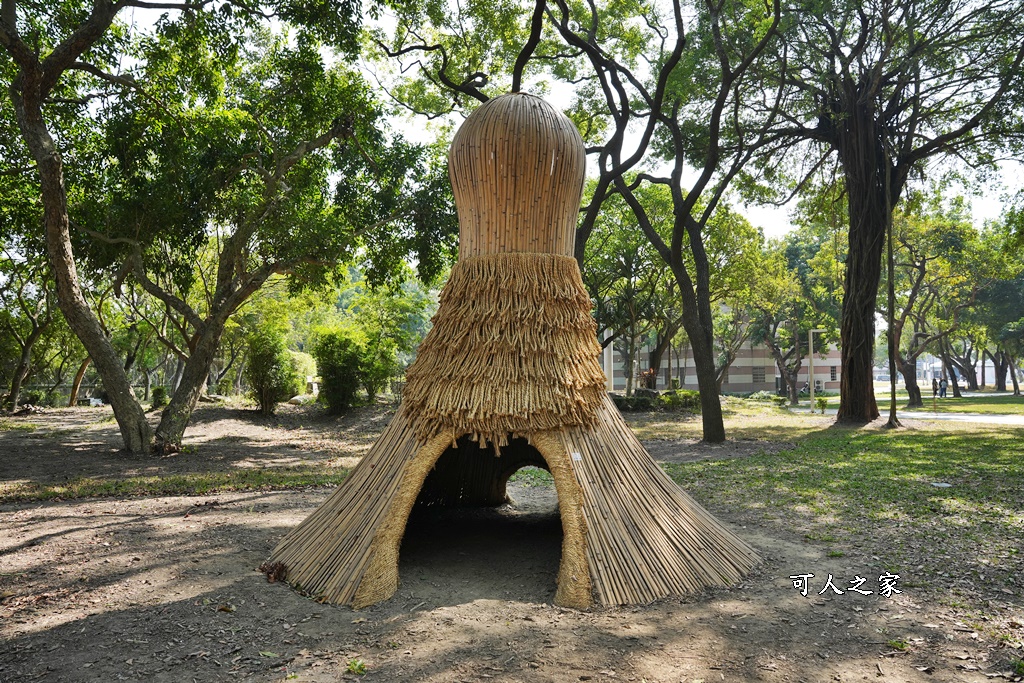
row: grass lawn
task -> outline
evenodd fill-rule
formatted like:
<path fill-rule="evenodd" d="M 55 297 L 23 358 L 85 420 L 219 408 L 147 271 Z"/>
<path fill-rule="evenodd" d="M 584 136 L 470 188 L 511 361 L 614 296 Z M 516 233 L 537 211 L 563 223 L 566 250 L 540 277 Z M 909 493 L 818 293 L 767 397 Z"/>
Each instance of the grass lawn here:
<path fill-rule="evenodd" d="M 1024 459 L 1020 455 L 1024 429 L 957 423 L 932 424 L 926 429 L 883 430 L 873 426 L 856 428 L 836 427 L 827 416 L 794 413 L 772 405 L 727 397 L 723 402 L 728 438 L 792 443 L 793 449 L 750 456 L 664 465 L 672 478 L 714 510 L 725 510 L 753 523 L 798 532 L 810 542 L 825 543 L 832 558 L 855 551 L 876 556 L 885 567 L 919 586 L 978 582 L 992 591 L 1024 592 L 1024 560 L 1019 541 L 1024 530 Z M 0 503 L 99 496 L 203 495 L 221 491 L 280 489 L 339 484 L 349 471 L 335 462 L 304 462 L 289 466 L 171 473 L 155 476 L 88 476 L 47 484 L 24 480 L 0 481 Z M 668 413 L 630 414 L 624 416 L 640 439 L 700 439 L 701 417 Z M 949 410 L 967 410 L 967 406 L 982 406 L 1006 412 L 1024 407 L 1020 398 L 997 396 L 939 402 Z M 514 479 L 529 485 L 550 485 L 550 476 L 541 470 L 523 470 Z M 0 422 L 0 430 L 24 429 L 28 426 Z"/>
<path fill-rule="evenodd" d="M 787 442 L 821 429 L 828 419 L 791 413 L 785 408 L 775 407 L 772 403 L 753 401 L 731 397 L 722 397 L 722 406 L 727 436 L 731 439 L 749 439 Z M 702 438 L 702 427 L 701 416 L 669 413 L 625 413 L 624 417 L 639 439 L 659 439 Z"/>
<path fill-rule="evenodd" d="M 830 558 L 853 554 L 872 556 L 880 566 L 903 577 L 906 586 L 934 590 L 950 606 L 978 605 L 978 600 L 1018 598 L 1024 591 L 1024 555 L 1019 544 L 1024 525 L 1024 458 L 1019 457 L 1024 430 L 944 423 L 925 430 L 829 427 L 809 432 L 795 424 L 793 450 L 745 458 L 665 465 L 671 477 L 712 509 L 733 511 L 753 523 L 795 531 L 808 540 L 825 544 Z"/>
<path fill-rule="evenodd" d="M 205 495 L 219 492 L 292 489 L 316 486 L 336 486 L 344 480 L 349 469 L 326 466 L 302 466 L 259 469 L 241 469 L 233 471 L 216 471 L 166 475 L 119 478 L 89 477 L 77 477 L 58 484 L 43 484 L 31 481 L 0 482 L 0 504 L 19 502 L 98 497 Z"/>
<path fill-rule="evenodd" d="M 908 409 L 915 411 L 946 413 L 1012 414 L 1016 415 L 1024 414 L 1024 396 L 1011 396 L 1001 395 L 993 396 L 977 395 L 969 397 L 959 398 L 949 397 L 932 401 L 930 387 L 924 394 L 924 408 Z M 889 409 L 889 396 L 877 396 L 878 407 L 883 413 Z M 897 395 L 897 408 L 905 411 L 906 396 L 901 397 Z M 838 405 L 838 399 L 833 399 L 834 405 Z"/>

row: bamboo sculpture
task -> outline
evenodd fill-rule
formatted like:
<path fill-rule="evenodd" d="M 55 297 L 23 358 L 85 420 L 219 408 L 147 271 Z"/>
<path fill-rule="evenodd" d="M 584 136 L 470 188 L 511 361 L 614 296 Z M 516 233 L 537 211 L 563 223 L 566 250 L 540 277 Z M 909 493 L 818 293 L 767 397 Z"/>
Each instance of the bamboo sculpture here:
<path fill-rule="evenodd" d="M 494 505 L 504 503 L 508 476 L 527 464 L 544 467 L 553 475 L 564 532 L 555 603 L 569 607 L 645 603 L 664 597 L 734 583 L 759 560 L 753 551 L 674 484 L 635 438 L 606 394 L 590 304 L 573 252 L 575 223 L 584 179 L 585 154 L 582 140 L 570 120 L 537 97 L 515 93 L 495 98 L 478 108 L 458 130 L 449 153 L 450 173 L 460 220 L 460 254 L 441 296 L 433 326 L 408 373 L 402 406 L 388 427 L 343 485 L 277 546 L 272 556 L 290 583 L 326 601 L 363 607 L 391 597 L 397 588 L 400 543 L 413 505 Z"/>

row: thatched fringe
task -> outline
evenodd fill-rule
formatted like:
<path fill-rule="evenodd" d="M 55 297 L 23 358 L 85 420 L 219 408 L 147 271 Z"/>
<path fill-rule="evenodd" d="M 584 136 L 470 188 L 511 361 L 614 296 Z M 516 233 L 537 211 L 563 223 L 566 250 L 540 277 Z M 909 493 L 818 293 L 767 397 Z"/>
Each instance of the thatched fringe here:
<path fill-rule="evenodd" d="M 439 434 L 468 435 L 503 446 L 510 432 L 524 437 L 542 431 L 590 425 L 604 396 L 605 376 L 598 363 L 600 348 L 596 340 L 596 326 L 590 315 L 590 303 L 574 258 L 538 253 L 503 253 L 460 259 L 442 293 L 433 327 L 418 351 L 417 360 L 407 372 L 403 400 L 421 443 Z"/>

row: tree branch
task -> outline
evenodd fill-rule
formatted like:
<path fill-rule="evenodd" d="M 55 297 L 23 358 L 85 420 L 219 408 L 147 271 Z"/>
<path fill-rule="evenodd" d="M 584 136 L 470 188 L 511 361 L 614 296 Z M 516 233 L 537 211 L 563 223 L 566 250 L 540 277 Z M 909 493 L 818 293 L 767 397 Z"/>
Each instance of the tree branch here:
<path fill-rule="evenodd" d="M 147 275 L 140 252 L 136 251 L 131 257 L 132 261 L 132 273 L 139 285 L 148 293 L 182 315 L 195 330 L 200 330 L 205 326 L 204 322 L 192 308 L 192 307 L 183 300 L 166 291 L 150 279 Z"/>
<path fill-rule="evenodd" d="M 531 30 L 529 38 L 517 57 L 513 70 L 512 92 L 520 92 L 521 88 L 523 71 L 540 41 L 541 33 L 546 5 L 546 0 L 536 0 L 531 22 Z"/>

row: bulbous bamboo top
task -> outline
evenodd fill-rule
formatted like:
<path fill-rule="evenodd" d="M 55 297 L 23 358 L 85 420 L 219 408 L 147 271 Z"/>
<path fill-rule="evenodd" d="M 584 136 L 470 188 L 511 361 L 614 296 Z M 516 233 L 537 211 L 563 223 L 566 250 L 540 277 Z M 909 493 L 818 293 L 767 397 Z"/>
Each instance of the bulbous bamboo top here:
<path fill-rule="evenodd" d="M 449 170 L 460 223 L 460 258 L 505 252 L 541 252 L 569 256 L 573 255 L 575 230 L 585 174 L 585 148 L 579 132 L 567 117 L 539 97 L 523 93 L 512 93 L 490 99 L 471 114 L 457 131 L 449 151 Z"/>

